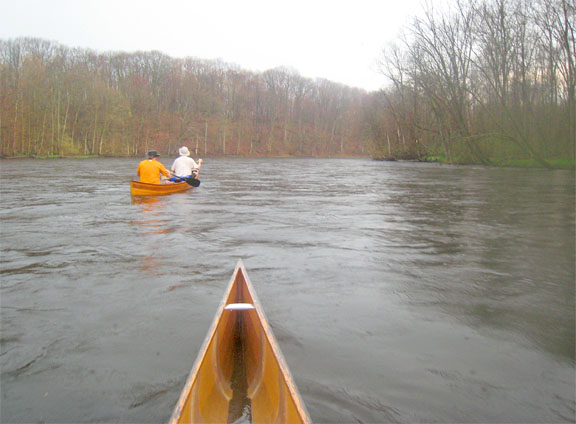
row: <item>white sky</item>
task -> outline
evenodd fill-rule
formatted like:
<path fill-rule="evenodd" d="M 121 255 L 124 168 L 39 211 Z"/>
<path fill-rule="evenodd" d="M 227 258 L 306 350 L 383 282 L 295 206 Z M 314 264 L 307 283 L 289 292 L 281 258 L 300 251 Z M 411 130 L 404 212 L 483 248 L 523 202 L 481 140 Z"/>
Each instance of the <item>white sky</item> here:
<path fill-rule="evenodd" d="M 311 78 L 324 78 L 351 86 L 375 90 L 386 84 L 386 79 L 378 73 L 376 63 L 384 46 L 397 39 L 402 28 L 410 22 L 412 17 L 422 13 L 422 0 L 201 0 L 0 0 L 0 38 L 5 40 L 22 36 L 37 37 L 57 42 L 70 47 L 90 48 L 99 52 L 116 51 L 158 50 L 173 57 L 219 58 L 247 70 L 262 71 L 279 66 L 292 67 L 303 76 Z"/>

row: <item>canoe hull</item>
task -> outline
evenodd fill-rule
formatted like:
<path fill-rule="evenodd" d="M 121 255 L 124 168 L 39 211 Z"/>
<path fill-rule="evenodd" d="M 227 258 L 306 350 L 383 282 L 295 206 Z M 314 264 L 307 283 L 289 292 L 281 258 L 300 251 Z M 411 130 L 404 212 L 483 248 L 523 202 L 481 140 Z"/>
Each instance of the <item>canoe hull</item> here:
<path fill-rule="evenodd" d="M 171 418 L 170 424 L 197 423 L 234 422 L 241 418 L 252 423 L 311 423 L 304 404 L 299 394 L 285 361 L 248 278 L 242 262 L 239 261 L 228 287 L 225 297 L 219 307 L 211 327 Z M 226 309 L 232 304 L 248 304 L 248 309 L 232 310 Z"/>
<path fill-rule="evenodd" d="M 137 181 L 131 181 L 130 184 L 131 196 L 150 196 L 165 195 L 183 191 L 193 188 L 191 185 L 185 182 L 169 184 L 156 184 L 144 183 Z"/>

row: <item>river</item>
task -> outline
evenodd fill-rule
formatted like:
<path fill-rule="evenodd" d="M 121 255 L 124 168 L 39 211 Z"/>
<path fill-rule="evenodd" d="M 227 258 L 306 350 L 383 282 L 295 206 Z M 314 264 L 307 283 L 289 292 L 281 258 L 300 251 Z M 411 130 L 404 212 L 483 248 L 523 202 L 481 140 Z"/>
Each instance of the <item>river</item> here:
<path fill-rule="evenodd" d="M 4 423 L 160 423 L 168 420 L 237 262 L 242 259 L 314 423 L 450 422 L 455 423 L 545 423 L 575 422 L 575 174 L 571 171 L 526 170 L 348 159 L 275 159 L 205 158 L 199 189 L 141 201 L 131 199 L 129 187 L 138 159 L 1 160 L 1 221 L 0 352 L 1 386 L 0 420 Z"/>

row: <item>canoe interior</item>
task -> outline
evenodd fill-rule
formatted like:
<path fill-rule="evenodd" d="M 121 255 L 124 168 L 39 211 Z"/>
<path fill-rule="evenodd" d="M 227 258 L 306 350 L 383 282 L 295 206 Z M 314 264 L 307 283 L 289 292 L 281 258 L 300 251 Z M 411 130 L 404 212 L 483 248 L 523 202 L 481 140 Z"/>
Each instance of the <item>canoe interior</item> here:
<path fill-rule="evenodd" d="M 185 182 L 169 184 L 156 184 L 144 183 L 137 181 L 131 181 L 130 185 L 131 191 L 131 195 L 136 196 L 161 195 L 165 195 L 187 190 L 193 188 L 191 185 Z"/>
<path fill-rule="evenodd" d="M 311 423 L 307 412 L 282 355 L 248 279 L 243 265 L 240 261 L 233 275 L 225 297 L 219 308 L 210 330 L 172 416 L 170 423 L 233 423 L 237 422 L 268 423 Z M 246 303 L 254 305 L 254 309 L 246 310 L 225 310 L 225 306 L 234 303 Z"/>

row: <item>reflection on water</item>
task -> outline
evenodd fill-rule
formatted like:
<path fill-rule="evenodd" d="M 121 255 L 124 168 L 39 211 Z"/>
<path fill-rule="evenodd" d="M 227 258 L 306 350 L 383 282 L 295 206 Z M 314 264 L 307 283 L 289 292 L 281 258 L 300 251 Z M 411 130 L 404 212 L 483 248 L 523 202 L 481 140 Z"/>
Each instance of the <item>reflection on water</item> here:
<path fill-rule="evenodd" d="M 152 276 L 160 276 L 162 267 L 163 263 L 162 259 L 157 257 L 153 255 L 149 255 L 141 258 L 138 263 L 140 264 L 140 270 Z"/>
<path fill-rule="evenodd" d="M 449 314 L 476 328 L 492 328 L 497 331 L 508 330 L 539 345 L 541 349 L 571 360 L 574 354 L 573 315 L 570 308 L 573 303 L 574 286 L 566 283 L 574 280 L 574 247 L 567 236 L 573 233 L 574 218 L 573 185 L 554 184 L 555 176 L 547 183 L 518 172 L 507 175 L 506 184 L 502 185 L 502 174 L 510 171 L 495 171 L 467 181 L 446 181 L 436 184 L 404 182 L 402 192 L 410 191 L 411 198 L 389 199 L 406 212 L 409 222 L 419 229 L 409 237 L 419 246 L 422 255 L 413 255 L 411 273 L 421 282 L 410 289 L 411 302 L 443 308 Z M 560 302 L 563 307 L 551 310 L 549 302 Z M 430 264 L 442 267 L 430 274 Z M 534 199 L 541 199 L 543 203 L 534 204 Z"/>
<path fill-rule="evenodd" d="M 138 218 L 140 219 L 130 222 L 134 225 L 139 226 L 145 229 L 147 233 L 154 234 L 166 234 L 175 230 L 168 226 L 168 218 L 165 213 L 166 202 L 164 202 L 162 197 L 150 197 L 132 197 L 132 204 L 140 206 L 141 210 L 146 213 Z"/>
<path fill-rule="evenodd" d="M 132 204 L 141 206 L 142 210 L 147 211 L 153 211 L 157 209 L 162 205 L 163 197 L 157 196 L 131 196 Z"/>
<path fill-rule="evenodd" d="M 167 225 L 168 219 L 166 216 L 166 203 L 163 197 L 159 196 L 131 196 L 132 205 L 138 205 L 143 213 L 137 220 L 131 221 L 131 224 L 141 228 L 138 229 L 146 234 L 154 235 L 167 234 L 175 230 Z M 152 254 L 139 258 L 140 270 L 148 273 L 153 276 L 159 276 L 162 268 L 163 262 L 162 257 L 157 255 L 157 252 L 153 250 Z M 158 246 L 158 249 L 162 249 L 162 246 Z"/>
<path fill-rule="evenodd" d="M 167 422 L 238 258 L 242 257 L 314 422 L 574 422 L 574 283 L 575 279 L 574 172 L 523 170 L 374 162 L 367 160 L 214 159 L 205 161 L 202 187 L 168 196 L 130 199 L 129 184 L 139 160 L 1 161 L 1 326 L 0 351 L 2 422 Z M 31 176 L 39 165 L 50 185 L 34 185 Z M 81 167 L 84 176 L 80 185 L 73 172 Z M 22 183 L 17 186 L 5 182 L 14 178 Z"/>

